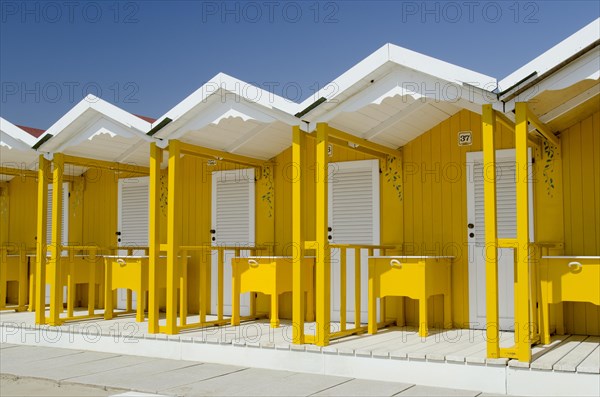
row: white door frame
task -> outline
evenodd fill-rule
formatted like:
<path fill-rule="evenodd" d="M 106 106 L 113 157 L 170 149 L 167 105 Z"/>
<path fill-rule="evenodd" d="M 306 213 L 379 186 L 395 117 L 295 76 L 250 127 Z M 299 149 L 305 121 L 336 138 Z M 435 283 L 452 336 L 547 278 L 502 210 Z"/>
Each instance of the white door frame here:
<path fill-rule="evenodd" d="M 381 198 L 379 164 L 379 160 L 374 159 L 372 160 L 364 160 L 337 162 L 329 163 L 328 183 L 334 183 L 335 173 L 336 170 L 346 170 L 355 169 L 370 170 L 372 173 L 372 212 L 373 216 L 372 231 L 372 242 L 363 242 L 364 244 L 380 245 L 381 209 Z M 366 322 L 368 315 L 368 250 L 361 250 L 361 321 Z M 339 263 L 332 263 L 331 288 L 332 293 L 331 316 L 332 321 L 339 321 L 340 316 L 339 299 Z M 354 302 L 354 250 L 348 250 L 346 259 L 347 267 L 347 285 L 346 283 L 347 302 Z M 328 189 L 328 227 L 333 224 L 332 212 L 333 200 L 333 190 L 330 185 Z M 354 304 L 347 304 L 347 322 L 354 321 Z M 335 244 L 335 230 L 333 230 L 331 244 Z M 378 250 L 376 250 L 374 255 L 378 255 Z M 380 312 L 377 308 L 377 317 Z M 336 255 L 332 251 L 332 257 Z M 338 243 L 348 243 L 342 241 Z M 379 301 L 376 306 L 379 307 Z"/>
<path fill-rule="evenodd" d="M 481 286 L 477 286 L 476 268 L 475 270 L 476 262 L 474 256 L 476 253 L 476 242 L 467 238 L 469 250 L 468 248 L 469 294 L 469 320 L 471 325 L 477 327 L 478 322 L 477 319 L 477 287 L 485 289 L 485 283 Z M 467 194 L 467 224 L 475 224 L 475 206 L 474 199 L 475 195 L 474 190 L 474 163 L 483 163 L 483 151 L 467 152 L 467 160 L 466 164 L 467 176 L 466 186 Z M 528 147 L 528 172 L 529 208 L 530 242 L 535 241 L 534 224 L 534 198 L 532 156 L 532 150 Z M 496 160 L 511 159 L 516 159 L 516 149 L 502 149 L 496 151 Z M 474 230 L 467 229 L 467 235 Z M 521 177 L 517 168 L 517 177 Z M 480 326 L 485 327 L 485 323 Z M 501 325 L 501 329 L 506 327 Z M 514 316 L 512 321 L 514 324 Z"/>
<path fill-rule="evenodd" d="M 218 171 L 212 171 L 211 212 L 211 229 L 216 230 L 216 241 L 211 241 L 212 245 L 240 245 L 255 246 L 256 215 L 255 196 L 255 168 L 247 168 L 245 169 L 238 169 Z M 249 204 L 249 226 L 248 241 L 230 242 L 232 241 L 219 241 L 219 231 L 217 228 L 217 207 L 215 204 L 217 201 L 217 184 L 226 174 L 226 180 L 233 178 L 233 180 L 247 180 L 249 184 L 248 198 Z M 224 251 L 224 307 L 223 313 L 226 315 L 231 315 L 231 306 L 232 288 L 231 284 L 232 270 L 230 265 L 230 261 L 234 254 L 234 251 Z M 214 252 L 211 256 L 211 305 L 210 309 L 212 313 L 217 313 L 218 293 L 217 256 Z M 240 315 L 250 315 L 250 305 L 249 292 L 241 295 L 240 304 Z M 248 256 L 248 250 L 239 252 L 241 256 Z"/>
<path fill-rule="evenodd" d="M 122 178 L 118 180 L 118 210 L 117 208 L 118 222 L 117 227 L 119 232 L 122 232 L 123 228 L 123 210 L 122 205 L 123 189 L 126 184 L 130 186 L 135 185 L 145 185 L 149 187 L 149 177 L 133 177 L 131 178 Z M 127 292 L 123 289 L 117 289 L 117 296 L 116 309 L 126 309 L 127 297 Z M 132 309 L 137 309 L 137 293 L 132 290 Z M 117 246 L 126 245 L 127 241 L 117 241 Z M 119 255 L 127 255 L 127 250 L 119 250 Z M 144 253 L 134 251 L 133 255 L 144 255 Z M 149 213 L 149 205 L 148 207 L 148 215 Z"/>

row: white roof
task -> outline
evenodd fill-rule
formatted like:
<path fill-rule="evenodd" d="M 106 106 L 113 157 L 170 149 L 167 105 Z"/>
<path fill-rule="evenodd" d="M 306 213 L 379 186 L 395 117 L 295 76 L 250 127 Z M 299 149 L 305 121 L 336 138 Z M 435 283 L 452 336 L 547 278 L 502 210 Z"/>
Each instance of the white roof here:
<path fill-rule="evenodd" d="M 240 154 L 259 159 L 267 159 L 272 158 L 291 145 L 291 126 L 301 124 L 300 120 L 293 116 L 298 104 L 225 74 L 220 73 L 170 110 L 152 125 L 156 127 L 167 118 L 173 120 L 155 133 L 154 137 L 162 139 L 178 139 L 184 142 L 219 150 Z"/>
<path fill-rule="evenodd" d="M 31 147 L 36 143 L 36 138 L 21 128 L 13 124 L 4 118 L 0 117 L 0 144 L 3 146 L 8 146 L 17 148 L 23 150 L 31 149 Z"/>
<path fill-rule="evenodd" d="M 503 103 L 501 109 L 512 119 L 515 103 L 519 101 L 527 101 L 532 112 L 554 132 L 560 131 L 598 111 L 598 103 L 600 103 L 600 17 L 500 81 L 500 90 L 505 90 L 499 98 Z"/>
<path fill-rule="evenodd" d="M 32 147 L 37 139 L 19 127 L 13 124 L 0 116 L 0 167 L 7 168 L 25 170 L 35 170 L 37 167 L 37 161 L 38 153 Z M 0 181 L 6 181 L 11 180 L 13 176 L 2 174 L 0 171 Z"/>
<path fill-rule="evenodd" d="M 92 95 L 88 95 L 55 123 L 38 139 L 42 140 L 49 135 L 49 138 L 39 146 L 38 150 L 47 153 L 61 153 L 93 159 L 109 161 L 122 162 L 139 165 L 147 165 L 149 161 L 149 142 L 155 140 L 145 134 L 151 129 L 151 123 L 118 107 Z"/>
<path fill-rule="evenodd" d="M 313 97 L 303 103 L 302 107 L 306 109 L 316 99 L 325 97 L 326 101 L 307 112 L 301 119 L 311 122 L 311 130 L 316 122 L 326 122 L 335 127 L 367 140 L 373 141 L 392 148 L 402 146 L 462 109 L 467 109 L 480 113 L 481 105 L 495 99 L 491 93 L 496 87 L 496 79 L 392 44 L 386 44 L 378 50 L 326 86 Z"/>
<path fill-rule="evenodd" d="M 586 26 L 540 55 L 534 59 L 499 81 L 499 87 L 500 91 L 508 89 L 535 71 L 539 77 L 540 76 L 571 57 L 600 39 L 600 17 Z M 587 78 L 598 79 L 598 73 L 595 73 Z M 595 62 L 598 63 L 598 57 Z"/>
<path fill-rule="evenodd" d="M 300 106 L 299 110 L 306 108 L 317 99 L 324 97 L 328 100 L 341 96 L 345 92 L 365 80 L 369 81 L 381 77 L 387 65 L 394 64 L 447 81 L 460 84 L 465 83 L 478 87 L 495 88 L 496 79 L 492 77 L 425 55 L 393 44 L 389 43 L 383 46 L 330 83 L 326 85 L 313 96 L 305 100 Z"/>

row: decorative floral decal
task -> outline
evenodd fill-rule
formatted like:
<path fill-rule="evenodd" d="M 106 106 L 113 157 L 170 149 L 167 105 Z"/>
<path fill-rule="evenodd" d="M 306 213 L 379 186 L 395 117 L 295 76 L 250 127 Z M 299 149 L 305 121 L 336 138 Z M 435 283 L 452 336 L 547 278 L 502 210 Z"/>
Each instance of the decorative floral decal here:
<path fill-rule="evenodd" d="M 554 181 L 554 159 L 556 147 L 546 140 L 543 140 L 543 151 L 545 159 L 543 170 L 544 181 L 546 186 L 546 191 L 549 197 L 553 197 L 555 188 Z"/>
<path fill-rule="evenodd" d="M 161 211 L 164 216 L 167 216 L 168 204 L 168 179 L 166 174 L 161 172 L 160 177 L 160 205 Z"/>
<path fill-rule="evenodd" d="M 394 156 L 390 156 L 388 155 L 386 159 L 386 169 L 384 175 L 388 184 L 391 184 L 394 188 L 400 201 L 404 200 L 403 199 L 402 182 L 402 176 L 399 171 L 398 159 Z"/>
<path fill-rule="evenodd" d="M 261 200 L 267 205 L 268 209 L 268 216 L 270 219 L 273 215 L 273 186 L 272 171 L 270 166 L 264 166 L 262 169 L 261 181 L 262 180 L 266 188 L 266 192 L 261 196 Z"/>
<path fill-rule="evenodd" d="M 9 206 L 8 187 L 7 185 L 3 183 L 0 187 L 0 215 L 3 219 L 8 216 Z"/>

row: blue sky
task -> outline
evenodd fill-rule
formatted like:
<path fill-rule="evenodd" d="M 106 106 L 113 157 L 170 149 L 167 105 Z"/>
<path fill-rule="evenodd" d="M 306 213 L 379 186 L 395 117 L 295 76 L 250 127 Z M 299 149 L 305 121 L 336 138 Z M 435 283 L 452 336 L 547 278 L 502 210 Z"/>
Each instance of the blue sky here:
<path fill-rule="evenodd" d="M 224 72 L 296 101 L 303 100 L 384 44 L 390 42 L 498 78 L 503 77 L 600 16 L 600 4 L 596 1 L 253 1 L 248 2 L 234 1 L 14 1 L 0 0 L 0 76 L 1 84 L 0 115 L 14 123 L 46 129 L 88 93 L 95 94 L 131 112 L 158 118 L 218 72 Z"/>

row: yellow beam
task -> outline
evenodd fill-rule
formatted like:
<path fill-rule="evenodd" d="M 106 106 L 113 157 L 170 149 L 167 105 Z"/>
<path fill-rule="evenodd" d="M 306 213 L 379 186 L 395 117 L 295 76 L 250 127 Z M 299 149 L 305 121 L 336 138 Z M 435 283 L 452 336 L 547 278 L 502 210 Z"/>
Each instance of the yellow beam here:
<path fill-rule="evenodd" d="M 59 325 L 60 321 L 59 316 L 63 309 L 62 294 L 62 287 L 60 280 L 61 265 L 60 261 L 62 242 L 62 225 L 63 195 L 63 185 L 64 155 L 60 153 L 55 153 L 53 160 L 53 179 L 52 210 L 52 222 L 51 226 L 52 238 L 50 248 L 51 254 L 49 263 L 53 270 L 50 291 L 50 314 L 49 325 Z"/>
<path fill-rule="evenodd" d="M 558 137 L 542 122 L 538 119 L 536 115 L 528 109 L 526 103 L 522 103 L 526 110 L 520 110 L 526 112 L 526 118 L 543 136 L 545 138 L 552 143 L 555 147 L 559 147 L 560 145 Z"/>
<path fill-rule="evenodd" d="M 342 148 L 349 149 L 370 155 L 374 157 L 382 158 L 382 159 L 386 158 L 387 154 L 358 145 L 349 145 L 349 142 L 347 140 L 336 138 L 329 136 L 329 143 L 335 146 Z M 306 134 L 307 138 L 316 139 L 315 134 Z"/>
<path fill-rule="evenodd" d="M 85 167 L 105 169 L 122 173 L 134 174 L 149 175 L 149 168 L 135 165 L 101 160 L 91 159 L 75 156 L 67 155 L 63 155 L 65 164 L 68 164 Z"/>
<path fill-rule="evenodd" d="M 264 165 L 265 161 L 245 156 L 214 149 L 207 148 L 186 143 L 179 142 L 180 150 L 182 154 L 187 154 L 210 159 L 220 159 L 232 163 L 246 166 L 259 168 Z M 170 149 L 170 144 L 168 149 Z"/>
<path fill-rule="evenodd" d="M 35 287 L 35 320 L 36 324 L 41 325 L 45 324 L 45 308 L 46 264 L 47 240 L 47 205 L 48 185 L 47 180 L 50 168 L 50 163 L 42 154 L 39 157 L 38 182 L 37 205 L 37 218 L 36 233 L 37 237 L 36 256 Z"/>
<path fill-rule="evenodd" d="M 180 242 L 179 240 L 180 236 L 181 208 L 180 202 L 181 182 L 181 175 L 180 165 L 181 161 L 180 142 L 176 140 L 170 141 L 169 150 L 168 187 L 167 233 L 167 264 L 166 287 L 167 292 L 166 303 L 166 334 L 177 334 L 177 285 L 178 281 L 175 276 Z"/>
<path fill-rule="evenodd" d="M 515 334 L 517 353 L 519 361 L 529 362 L 531 358 L 530 340 L 529 336 L 530 318 L 529 307 L 530 291 L 529 276 L 530 272 L 529 265 L 529 202 L 528 141 L 528 111 L 526 103 L 518 102 L 516 106 L 516 124 L 515 135 L 517 176 L 516 181 L 516 212 L 518 249 L 516 250 L 517 264 L 515 275 Z"/>
<path fill-rule="evenodd" d="M 484 165 L 483 169 L 484 177 L 484 205 L 485 239 L 486 279 L 486 316 L 487 354 L 489 358 L 498 358 L 500 353 L 499 338 L 498 272 L 496 193 L 496 159 L 495 138 L 496 114 L 491 104 L 483 105 L 482 118 L 483 146 Z"/>
<path fill-rule="evenodd" d="M 160 220 L 161 216 L 160 211 L 160 167 L 163 155 L 163 151 L 154 143 L 150 143 L 150 167 L 149 190 L 149 271 L 148 314 L 148 332 L 153 334 L 159 332 L 159 316 L 158 285 L 157 263 L 160 253 Z"/>
<path fill-rule="evenodd" d="M 496 119 L 496 121 L 503 125 L 510 130 L 514 130 L 515 126 L 515 123 L 502 113 L 497 111 L 494 112 Z"/>
<path fill-rule="evenodd" d="M 7 167 L 2 166 L 1 168 L 0 166 L 0 174 L 4 175 L 13 176 L 38 177 L 38 172 L 31 170 L 24 169 Z"/>
<path fill-rule="evenodd" d="M 401 151 L 387 147 L 364 139 L 334 128 L 328 126 L 328 133 L 329 137 L 340 139 L 344 141 L 358 145 L 370 150 L 384 154 L 392 156 L 397 157 L 401 156 Z M 318 131 L 318 125 L 317 128 Z"/>
<path fill-rule="evenodd" d="M 304 289 L 303 271 L 302 267 L 305 248 L 304 235 L 304 204 L 303 168 L 305 164 L 306 138 L 306 134 L 300 130 L 299 126 L 293 126 L 292 157 L 292 162 L 296 174 L 292 176 L 292 211 L 293 271 L 293 305 L 292 309 L 293 331 L 293 344 L 302 344 L 305 342 L 304 335 L 304 314 L 305 310 Z"/>
<path fill-rule="evenodd" d="M 317 245 L 316 252 L 316 344 L 320 346 L 325 346 L 329 344 L 330 334 L 330 263 L 329 258 L 330 254 L 328 238 L 328 139 L 329 128 L 326 123 L 317 123 L 316 150 L 316 168 L 315 172 L 316 198 L 316 211 L 315 209 L 316 220 L 315 224 L 316 230 L 316 241 Z"/>

